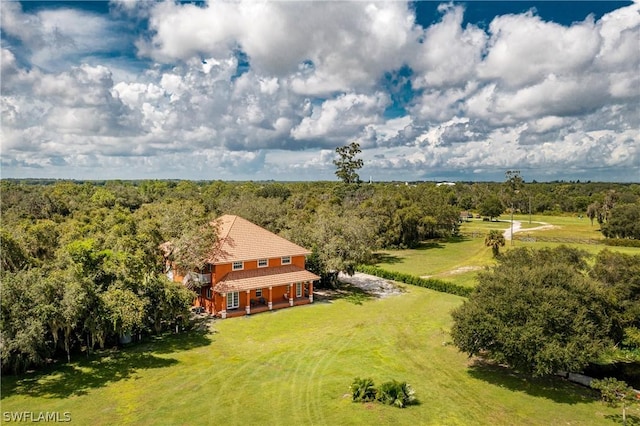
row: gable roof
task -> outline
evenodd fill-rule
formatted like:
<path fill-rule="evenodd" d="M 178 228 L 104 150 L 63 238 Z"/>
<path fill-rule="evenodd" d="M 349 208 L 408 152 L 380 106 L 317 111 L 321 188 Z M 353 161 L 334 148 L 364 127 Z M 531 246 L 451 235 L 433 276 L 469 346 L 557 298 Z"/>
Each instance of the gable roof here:
<path fill-rule="evenodd" d="M 219 240 L 216 252 L 208 261 L 213 264 L 217 264 L 289 256 L 310 255 L 310 251 L 279 236 L 239 216 L 233 215 L 223 215 L 215 221 L 219 230 L 218 234 Z"/>
<path fill-rule="evenodd" d="M 267 288 L 271 286 L 277 286 L 299 282 L 312 281 L 320 280 L 320 277 L 306 270 L 293 265 L 278 266 L 280 267 L 234 271 L 227 273 L 224 278 L 213 287 L 214 291 L 221 293 L 250 290 L 260 288 Z"/>

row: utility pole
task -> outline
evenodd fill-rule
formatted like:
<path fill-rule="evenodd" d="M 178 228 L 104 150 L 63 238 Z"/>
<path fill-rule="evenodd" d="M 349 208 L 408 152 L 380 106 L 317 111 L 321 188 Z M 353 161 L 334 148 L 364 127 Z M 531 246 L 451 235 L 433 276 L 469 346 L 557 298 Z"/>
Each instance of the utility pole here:
<path fill-rule="evenodd" d="M 520 193 L 520 188 L 522 187 L 524 182 L 520 174 L 520 171 L 514 170 L 510 170 L 505 173 L 506 180 L 505 183 L 508 191 L 508 195 L 510 199 L 511 207 L 511 246 L 515 245 L 514 244 L 513 225 L 513 214 L 515 207 L 514 199 L 516 195 Z"/>
<path fill-rule="evenodd" d="M 513 216 L 515 208 L 514 205 L 513 199 L 512 198 L 511 205 L 511 244 L 509 245 L 513 246 L 514 244 L 514 230 L 513 232 L 514 221 Z M 519 190 L 515 190 L 514 194 L 518 194 L 520 192 Z"/>

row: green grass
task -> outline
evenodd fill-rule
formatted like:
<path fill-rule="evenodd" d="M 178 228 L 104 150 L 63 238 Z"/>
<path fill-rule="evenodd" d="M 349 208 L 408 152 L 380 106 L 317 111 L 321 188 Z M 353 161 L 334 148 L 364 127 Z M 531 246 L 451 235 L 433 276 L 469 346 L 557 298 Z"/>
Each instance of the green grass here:
<path fill-rule="evenodd" d="M 32 373 L 19 378 L 9 376 L 2 379 L 2 412 L 57 411 L 71 413 L 72 424 L 87 425 L 140 424 L 144 425 L 237 424 L 301 425 L 305 424 L 502 425 L 541 425 L 560 424 L 583 425 L 609 425 L 618 412 L 601 404 L 593 391 L 554 378 L 538 380 L 520 376 L 499 367 L 474 365 L 451 345 L 446 331 L 450 326 L 450 311 L 461 303 L 462 298 L 408 286 L 405 294 L 380 300 L 363 298 L 354 304 L 347 298 L 252 316 L 214 322 L 211 333 L 174 335 L 104 355 L 92 360 L 80 359 L 46 373 Z M 349 386 L 356 376 L 373 378 L 377 385 L 393 378 L 413 385 L 420 404 L 403 409 L 377 404 L 357 404 L 350 401 Z M 635 409 L 628 414 L 638 417 L 640 412 Z"/>
<path fill-rule="evenodd" d="M 426 243 L 415 249 L 401 250 L 388 250 L 378 253 L 378 266 L 387 269 L 419 276 L 431 276 L 442 278 L 461 268 L 468 267 L 480 267 L 492 264 L 493 262 L 490 248 L 484 246 L 484 239 L 463 237 Z"/>
<path fill-rule="evenodd" d="M 453 282 L 465 286 L 474 286 L 478 269 L 494 264 L 490 248 L 484 247 L 484 238 L 491 229 L 507 230 L 510 226 L 510 217 L 502 216 L 499 221 L 488 222 L 477 219 L 462 223 L 461 233 L 466 237 L 426 243 L 416 249 L 404 250 L 386 250 L 379 253 L 376 265 L 384 269 L 406 273 L 418 276 L 427 276 Z M 605 246 L 597 223 L 591 224 L 588 218 L 580 219 L 576 216 L 555 216 L 533 215 L 530 225 L 528 215 L 514 215 L 514 220 L 520 221 L 522 230 L 541 226 L 541 222 L 555 226 L 551 229 L 517 232 L 513 245 L 508 240 L 503 250 L 508 250 L 512 247 L 530 247 L 534 248 L 555 247 L 563 244 L 583 249 L 592 254 L 596 254 L 605 248 L 614 251 L 630 254 L 640 254 L 640 248 Z M 532 240 L 528 242 L 519 241 L 517 237 L 526 237 Z M 550 239 L 564 239 L 564 242 L 547 241 Z"/>

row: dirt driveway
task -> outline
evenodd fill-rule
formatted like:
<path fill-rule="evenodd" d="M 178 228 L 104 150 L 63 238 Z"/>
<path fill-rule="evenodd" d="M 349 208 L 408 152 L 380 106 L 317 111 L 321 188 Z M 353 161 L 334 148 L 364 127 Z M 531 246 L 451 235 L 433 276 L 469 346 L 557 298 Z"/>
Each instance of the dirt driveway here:
<path fill-rule="evenodd" d="M 352 277 L 346 274 L 340 273 L 338 277 L 340 281 L 348 283 L 365 291 L 366 292 L 379 298 L 402 294 L 404 291 L 393 282 L 389 280 L 367 274 L 356 272 Z"/>

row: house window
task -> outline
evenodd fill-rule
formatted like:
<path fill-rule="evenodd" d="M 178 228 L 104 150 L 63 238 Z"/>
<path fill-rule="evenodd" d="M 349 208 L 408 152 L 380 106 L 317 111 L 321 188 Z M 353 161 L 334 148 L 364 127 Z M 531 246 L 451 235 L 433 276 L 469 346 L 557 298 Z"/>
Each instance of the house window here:
<path fill-rule="evenodd" d="M 232 268 L 234 271 L 238 270 L 242 270 L 244 266 L 242 261 L 238 262 L 233 262 L 232 267 Z"/>
<path fill-rule="evenodd" d="M 207 299 L 211 299 L 212 297 L 212 288 L 210 287 L 208 287 L 206 291 L 206 297 Z"/>
<path fill-rule="evenodd" d="M 267 267 L 268 265 L 268 259 L 259 259 L 258 262 L 258 267 Z"/>
<path fill-rule="evenodd" d="M 256 297 L 262 297 L 263 293 L 262 295 L 262 289 L 256 289 Z"/>
<path fill-rule="evenodd" d="M 290 256 L 286 256 L 281 258 L 281 263 L 282 265 L 286 265 L 291 264 L 291 258 Z"/>
<path fill-rule="evenodd" d="M 231 293 L 227 293 L 227 309 L 234 309 L 239 307 L 239 292 L 229 292 Z"/>
<path fill-rule="evenodd" d="M 302 283 L 296 283 L 296 297 L 301 297 L 302 295 Z"/>

